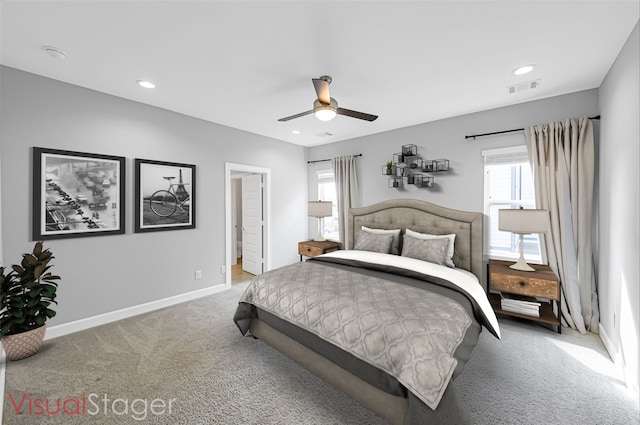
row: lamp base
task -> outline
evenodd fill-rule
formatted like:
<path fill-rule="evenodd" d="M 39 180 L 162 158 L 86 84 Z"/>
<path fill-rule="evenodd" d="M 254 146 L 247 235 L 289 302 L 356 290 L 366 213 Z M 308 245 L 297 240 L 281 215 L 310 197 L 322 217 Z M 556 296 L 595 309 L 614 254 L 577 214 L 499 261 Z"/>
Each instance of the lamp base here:
<path fill-rule="evenodd" d="M 509 266 L 511 268 L 516 270 L 525 271 L 535 271 L 535 269 L 527 264 L 523 257 L 519 257 L 521 258 L 515 263 Z"/>
<path fill-rule="evenodd" d="M 316 237 L 312 240 L 320 242 L 325 241 L 326 241 L 322 233 L 322 217 L 318 217 L 318 233 Z"/>

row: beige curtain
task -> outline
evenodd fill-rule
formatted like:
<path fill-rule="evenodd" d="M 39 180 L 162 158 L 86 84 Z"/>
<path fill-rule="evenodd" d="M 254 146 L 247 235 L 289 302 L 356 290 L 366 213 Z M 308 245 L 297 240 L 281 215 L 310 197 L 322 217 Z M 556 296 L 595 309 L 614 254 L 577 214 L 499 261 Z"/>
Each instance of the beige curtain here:
<path fill-rule="evenodd" d="M 560 305 L 563 324 L 584 333 L 588 331 L 598 333 L 599 315 L 593 257 L 592 253 L 594 170 L 594 146 L 593 127 L 591 122 L 587 117 L 533 126 L 525 129 L 528 152 L 534 176 L 536 206 L 549 211 L 551 228 L 550 233 L 541 236 L 549 265 L 560 278 L 563 294 Z"/>
<path fill-rule="evenodd" d="M 332 166 L 335 180 L 338 211 L 338 216 L 340 240 L 344 245 L 345 250 L 349 245 L 349 232 L 347 232 L 347 228 L 349 220 L 349 209 L 357 206 L 358 198 L 358 191 L 356 165 L 356 156 L 347 156 L 337 157 L 332 159 Z"/>

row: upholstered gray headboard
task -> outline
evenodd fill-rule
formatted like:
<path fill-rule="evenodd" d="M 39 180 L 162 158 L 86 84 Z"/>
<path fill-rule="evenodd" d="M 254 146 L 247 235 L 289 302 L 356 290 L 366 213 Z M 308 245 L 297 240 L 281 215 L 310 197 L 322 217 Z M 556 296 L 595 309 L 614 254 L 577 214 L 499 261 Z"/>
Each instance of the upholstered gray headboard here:
<path fill-rule="evenodd" d="M 470 271 L 477 276 L 480 282 L 484 287 L 483 256 L 483 213 L 470 212 L 451 209 L 414 199 L 395 199 L 382 202 L 365 207 L 351 209 L 349 217 L 349 236 L 348 249 L 353 249 L 362 226 L 383 229 L 402 229 L 402 236 L 407 228 L 421 233 L 440 234 L 456 233 L 454 255 L 453 261 L 457 267 Z"/>

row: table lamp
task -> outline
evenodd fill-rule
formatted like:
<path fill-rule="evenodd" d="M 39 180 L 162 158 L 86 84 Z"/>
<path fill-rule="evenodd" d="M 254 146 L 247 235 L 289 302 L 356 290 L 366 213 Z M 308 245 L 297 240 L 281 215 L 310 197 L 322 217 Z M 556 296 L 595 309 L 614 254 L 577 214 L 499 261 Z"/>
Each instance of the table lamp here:
<path fill-rule="evenodd" d="M 521 207 L 518 209 L 499 209 L 499 231 L 508 231 L 519 235 L 520 253 L 520 257 L 517 262 L 509 266 L 512 269 L 524 271 L 535 271 L 535 269 L 527 264 L 524 257 L 524 245 L 523 240 L 525 234 L 538 233 L 547 233 L 549 226 L 549 218 L 547 210 L 535 209 L 524 209 Z"/>
<path fill-rule="evenodd" d="M 322 233 L 322 218 L 325 217 L 332 216 L 332 202 L 326 201 L 308 201 L 308 216 L 312 217 L 316 217 L 318 220 L 318 234 L 314 240 L 315 241 L 326 241 Z"/>

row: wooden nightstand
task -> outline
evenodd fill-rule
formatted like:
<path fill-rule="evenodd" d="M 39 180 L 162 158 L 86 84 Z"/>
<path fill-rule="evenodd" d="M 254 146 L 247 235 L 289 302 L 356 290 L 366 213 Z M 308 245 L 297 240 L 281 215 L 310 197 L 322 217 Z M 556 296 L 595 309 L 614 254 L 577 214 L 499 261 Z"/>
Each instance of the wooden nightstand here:
<path fill-rule="evenodd" d="M 303 256 L 312 257 L 342 249 L 342 243 L 335 241 L 317 241 L 309 240 L 311 241 L 298 242 L 298 252 L 300 256 L 300 262 Z"/>
<path fill-rule="evenodd" d="M 531 272 L 515 270 L 508 267 L 514 262 L 507 261 L 489 260 L 488 270 L 489 290 L 499 291 L 503 293 L 521 295 L 533 297 L 538 297 L 550 300 L 549 302 L 541 302 L 540 311 L 540 317 L 506 311 L 501 308 L 501 299 L 500 294 L 490 293 L 489 298 L 494 311 L 499 314 L 512 316 L 557 326 L 557 332 L 561 334 L 561 325 L 559 320 L 553 312 L 553 302 L 558 306 L 561 291 L 560 282 L 548 265 L 532 264 L 536 271 Z"/>

